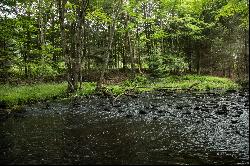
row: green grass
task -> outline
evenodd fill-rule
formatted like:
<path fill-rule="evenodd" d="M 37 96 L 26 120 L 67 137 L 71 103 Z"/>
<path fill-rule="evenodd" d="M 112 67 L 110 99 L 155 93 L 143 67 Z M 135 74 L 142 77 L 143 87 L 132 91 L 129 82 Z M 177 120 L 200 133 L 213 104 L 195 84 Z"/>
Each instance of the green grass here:
<path fill-rule="evenodd" d="M 238 84 L 237 84 L 231 80 L 230 79 L 210 76 L 190 75 L 186 75 L 182 76 L 170 76 L 165 78 L 161 78 L 159 82 L 155 84 L 156 87 L 161 88 L 167 87 L 172 88 L 189 89 L 191 86 L 193 90 L 203 91 L 208 90 L 230 90 L 234 89 L 235 90 L 240 88 Z"/>
<path fill-rule="evenodd" d="M 65 96 L 66 92 L 67 84 L 65 83 L 56 84 L 46 83 L 46 84 L 26 85 L 18 86 L 4 85 L 0 85 L 0 101 L 2 101 L 6 103 L 8 107 L 14 106 L 37 101 L 41 101 Z"/>
<path fill-rule="evenodd" d="M 145 76 L 138 76 L 131 80 L 127 80 L 118 84 L 114 84 L 106 85 L 107 90 L 116 96 L 124 93 L 131 90 L 137 93 L 139 93 L 147 91 L 151 91 L 157 89 L 161 89 L 166 88 L 170 90 L 183 90 L 190 89 L 199 91 L 214 90 L 236 90 L 241 87 L 230 79 L 210 76 L 186 75 L 183 76 L 168 76 L 163 78 L 153 79 L 146 78 Z M 0 100 L 6 103 L 8 107 L 39 101 L 49 100 L 52 99 L 66 97 L 67 82 L 63 83 L 57 84 L 46 83 L 42 84 L 28 85 L 17 86 L 5 85 L 0 85 Z M 96 92 L 96 83 L 90 82 L 84 82 L 81 90 L 80 90 L 74 95 L 79 96 L 85 96 L 93 94 Z"/>
<path fill-rule="evenodd" d="M 83 82 L 82 85 L 82 89 L 80 89 L 77 93 L 78 96 L 85 96 L 90 95 L 94 93 L 95 93 L 96 89 L 96 83 L 94 82 Z"/>
<path fill-rule="evenodd" d="M 132 90 L 138 93 L 155 90 L 156 89 L 182 90 L 186 90 L 188 89 L 197 91 L 218 90 L 236 90 L 240 88 L 240 86 L 231 80 L 230 79 L 211 76 L 189 75 L 185 75 L 183 76 L 169 76 L 162 78 L 160 78 L 150 79 L 143 76 L 137 76 L 135 79 L 131 80 L 127 80 L 124 82 L 117 85 L 110 85 L 106 86 L 107 89 L 115 95 L 118 95 L 123 93 L 127 90 Z"/>

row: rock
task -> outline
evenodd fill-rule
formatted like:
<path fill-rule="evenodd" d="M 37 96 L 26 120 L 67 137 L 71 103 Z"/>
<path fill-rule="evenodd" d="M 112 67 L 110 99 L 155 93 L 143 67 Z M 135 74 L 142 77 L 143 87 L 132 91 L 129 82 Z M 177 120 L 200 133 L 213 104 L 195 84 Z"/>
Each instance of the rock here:
<path fill-rule="evenodd" d="M 158 118 L 157 117 L 153 117 L 153 120 L 157 120 Z"/>
<path fill-rule="evenodd" d="M 7 107 L 7 105 L 5 101 L 1 101 L 0 99 L 0 109 L 6 109 Z"/>
<path fill-rule="evenodd" d="M 222 105 L 222 108 L 216 111 L 216 114 L 220 115 L 224 115 L 222 114 L 226 115 L 227 114 L 229 110 L 228 110 L 226 105 Z"/>
<path fill-rule="evenodd" d="M 228 111 L 227 106 L 226 105 L 222 105 L 222 110 L 227 111 Z"/>
<path fill-rule="evenodd" d="M 143 110 L 139 110 L 139 114 L 147 114 L 147 112 Z"/>
<path fill-rule="evenodd" d="M 239 97 L 240 96 L 242 97 L 246 95 L 243 93 L 239 93 Z"/>
<path fill-rule="evenodd" d="M 26 112 L 25 108 L 22 106 L 16 106 L 12 108 L 11 111 L 11 112 L 16 113 L 22 113 Z"/>
<path fill-rule="evenodd" d="M 8 111 L 4 109 L 0 109 L 0 121 L 3 121 L 7 119 L 9 115 L 9 112 Z"/>
<path fill-rule="evenodd" d="M 163 113 L 163 110 L 158 110 L 157 112 L 159 113 Z"/>
<path fill-rule="evenodd" d="M 61 112 L 55 112 L 55 114 L 61 115 L 63 113 Z"/>
<path fill-rule="evenodd" d="M 200 107 L 196 106 L 195 108 L 194 106 L 194 110 L 200 110 Z"/>
<path fill-rule="evenodd" d="M 124 110 L 118 109 L 119 114 L 120 113 L 124 112 Z"/>
<path fill-rule="evenodd" d="M 49 103 L 46 102 L 43 106 L 42 104 L 42 108 L 45 109 L 49 109 L 50 106 Z"/>
<path fill-rule="evenodd" d="M 192 113 L 188 110 L 186 111 L 184 111 L 183 114 L 190 114 Z"/>
<path fill-rule="evenodd" d="M 100 106 L 104 106 L 107 105 L 103 102 L 102 102 L 98 105 Z"/>
<path fill-rule="evenodd" d="M 235 113 L 231 115 L 233 116 L 231 117 L 240 117 L 240 114 L 236 113 Z"/>
<path fill-rule="evenodd" d="M 211 118 L 215 120 L 219 118 L 216 116 L 211 116 Z"/>
<path fill-rule="evenodd" d="M 109 111 L 112 110 L 108 107 L 104 107 L 103 110 L 105 111 Z"/>
<path fill-rule="evenodd" d="M 219 111 L 216 111 L 216 114 L 220 115 L 227 114 L 227 112 L 221 110 L 217 110 Z"/>
<path fill-rule="evenodd" d="M 80 106 L 80 101 L 76 99 L 75 98 L 72 102 L 72 106 L 75 107 Z"/>
<path fill-rule="evenodd" d="M 196 120 L 196 123 L 201 123 L 201 120 Z"/>
<path fill-rule="evenodd" d="M 121 107 L 123 105 L 119 103 L 114 105 L 112 106 L 114 107 Z"/>
<path fill-rule="evenodd" d="M 175 107 L 177 108 L 175 109 L 183 109 L 183 106 L 179 105 Z"/>
<path fill-rule="evenodd" d="M 153 104 L 148 104 L 150 105 L 146 105 L 145 108 L 148 109 L 153 109 L 157 107 L 157 105 Z"/>
<path fill-rule="evenodd" d="M 218 108 L 219 106 L 220 105 L 216 104 L 212 107 L 214 108 Z"/>
<path fill-rule="evenodd" d="M 127 113 L 126 118 L 132 118 L 134 116 L 130 114 L 128 114 Z"/>
<path fill-rule="evenodd" d="M 231 89 L 230 89 L 225 92 L 230 93 L 234 93 L 238 91 Z"/>
<path fill-rule="evenodd" d="M 237 110 L 237 114 L 239 115 L 243 114 L 243 111 L 241 110 Z"/>
<path fill-rule="evenodd" d="M 200 109 L 202 110 L 201 111 L 209 112 L 209 109 L 205 107 Z"/>
<path fill-rule="evenodd" d="M 235 118 L 234 117 L 231 121 L 232 124 L 234 124 L 238 123 L 238 120 Z"/>

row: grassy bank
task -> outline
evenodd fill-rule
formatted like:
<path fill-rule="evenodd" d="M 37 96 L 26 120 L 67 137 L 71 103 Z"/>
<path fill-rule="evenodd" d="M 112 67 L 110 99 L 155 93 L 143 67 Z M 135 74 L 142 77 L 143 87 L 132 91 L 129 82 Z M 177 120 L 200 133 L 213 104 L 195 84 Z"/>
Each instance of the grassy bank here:
<path fill-rule="evenodd" d="M 4 85 L 0 85 L 0 101 L 6 105 L 8 107 L 15 106 L 13 105 L 18 105 L 40 101 L 52 99 L 65 96 L 66 94 L 65 92 L 67 85 L 66 83 L 56 84 L 50 84 L 46 84 L 26 85 L 18 86 Z"/>
<path fill-rule="evenodd" d="M 216 77 L 210 76 L 186 75 L 183 75 L 185 76 L 170 76 L 163 78 L 156 78 L 158 79 L 152 78 L 148 78 L 141 76 L 137 76 L 135 79 L 131 80 L 127 80 L 117 85 L 108 85 L 107 88 L 109 91 L 116 95 L 123 93 L 128 90 L 132 90 L 136 92 L 152 91 L 153 90 L 162 89 L 179 91 L 188 90 L 197 91 L 218 90 L 236 90 L 240 88 L 240 86 L 236 83 L 229 79 L 225 78 Z"/>
<path fill-rule="evenodd" d="M 185 75 L 183 76 L 170 76 L 163 78 L 147 78 L 144 76 L 138 76 L 132 80 L 128 80 L 121 82 L 117 84 L 110 84 L 105 86 L 107 91 L 115 95 L 115 96 L 120 95 L 128 91 L 134 91 L 139 93 L 141 92 L 154 90 L 158 89 L 179 90 L 193 90 L 197 91 L 214 90 L 235 90 L 239 88 L 239 85 L 230 80 L 226 78 L 222 78 L 209 76 Z M 54 84 L 46 84 L 26 85 L 20 86 L 0 85 L 0 102 L 8 107 L 39 101 L 50 100 L 58 98 L 66 97 L 66 93 L 67 83 Z M 78 91 L 76 95 L 79 96 L 89 95 L 95 93 L 96 87 L 96 83 L 85 82 L 83 85 L 83 89 Z"/>

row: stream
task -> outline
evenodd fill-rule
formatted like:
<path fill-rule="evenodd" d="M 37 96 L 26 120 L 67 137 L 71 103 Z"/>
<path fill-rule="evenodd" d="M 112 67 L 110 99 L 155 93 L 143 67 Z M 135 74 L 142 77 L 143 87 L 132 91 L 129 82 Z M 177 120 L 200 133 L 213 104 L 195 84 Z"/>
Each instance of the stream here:
<path fill-rule="evenodd" d="M 158 91 L 153 92 L 147 92 L 134 96 L 121 96 L 117 98 L 113 105 L 109 98 L 102 96 L 92 96 L 72 101 L 68 101 L 40 103 L 26 106 L 22 113 L 13 113 L 6 119 L 0 121 L 0 164 L 60 164 L 64 165 L 75 164 L 160 164 L 172 164 L 176 165 L 191 164 L 249 164 L 249 91 L 244 91 L 228 92 L 223 94 L 210 92 L 208 93 L 178 93 Z"/>

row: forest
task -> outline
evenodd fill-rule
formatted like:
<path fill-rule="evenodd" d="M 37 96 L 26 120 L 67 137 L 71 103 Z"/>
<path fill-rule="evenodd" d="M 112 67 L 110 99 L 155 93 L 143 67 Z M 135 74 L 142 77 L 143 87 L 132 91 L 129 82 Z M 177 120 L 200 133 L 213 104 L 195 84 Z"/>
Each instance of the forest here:
<path fill-rule="evenodd" d="M 0 0 L 0 165 L 53 165 L 169 165 L 249 165 L 249 0 L 244 0 Z"/>
<path fill-rule="evenodd" d="M 12 84 L 53 81 L 67 81 L 68 92 L 76 92 L 84 81 L 95 81 L 100 88 L 105 81 L 107 73 L 113 72 L 121 76 L 125 73 L 129 78 L 133 78 L 139 73 L 148 73 L 155 77 L 164 75 L 175 74 L 180 75 L 188 73 L 202 75 L 222 76 L 236 80 L 248 80 L 249 68 L 249 5 L 247 0 L 3 0 L 0 4 L 1 13 L 0 32 L 0 62 L 1 66 L 0 75 L 1 83 L 8 83 Z"/>

